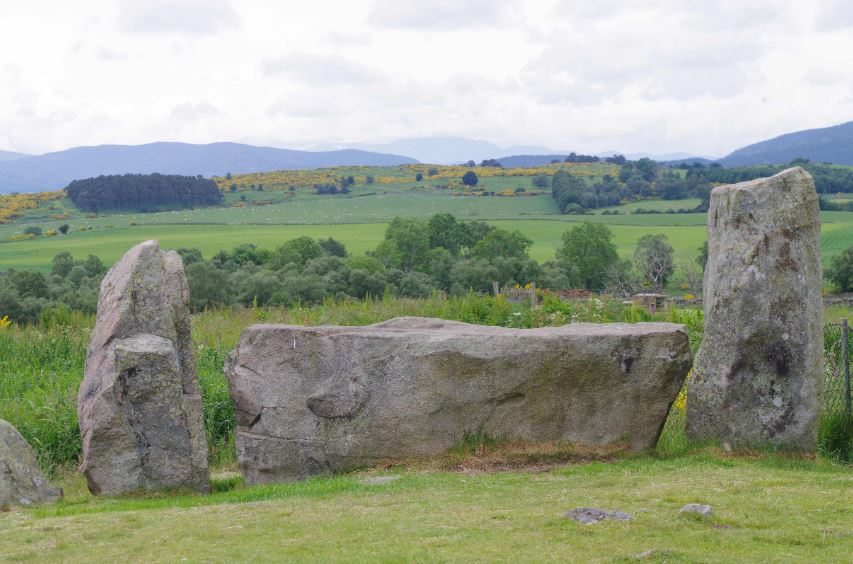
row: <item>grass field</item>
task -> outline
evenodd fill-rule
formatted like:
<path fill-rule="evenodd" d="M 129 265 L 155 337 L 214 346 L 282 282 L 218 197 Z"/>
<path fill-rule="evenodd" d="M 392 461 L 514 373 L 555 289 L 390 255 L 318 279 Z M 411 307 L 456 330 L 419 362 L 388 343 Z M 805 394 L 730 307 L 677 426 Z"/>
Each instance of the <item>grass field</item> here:
<path fill-rule="evenodd" d="M 198 247 L 207 258 L 221 249 L 229 250 L 242 243 L 253 243 L 263 248 L 272 248 L 288 240 L 305 235 L 317 238 L 333 237 L 345 243 L 350 252 L 358 254 L 374 249 L 384 236 L 385 223 L 331 223 L 291 225 L 202 224 L 188 222 L 176 224 L 154 224 L 101 227 L 87 231 L 75 231 L 68 235 L 0 243 L 0 270 L 11 268 L 36 268 L 48 270 L 54 254 L 67 250 L 80 259 L 92 253 L 109 265 L 135 244 L 148 239 L 158 239 L 165 248 Z M 679 214 L 674 215 L 626 216 L 561 216 L 544 219 L 508 219 L 488 220 L 491 224 L 508 229 L 518 229 L 534 241 L 530 255 L 540 261 L 552 259 L 559 244 L 562 233 L 581 222 L 608 219 L 616 222 L 645 218 L 686 222 L 702 220 L 701 224 L 663 224 L 614 223 L 603 221 L 611 228 L 620 255 L 630 257 L 637 240 L 646 233 L 665 233 L 676 251 L 694 256 L 705 239 L 704 216 L 700 214 Z M 824 212 L 825 218 L 822 230 L 822 244 L 824 264 L 835 254 L 853 244 L 853 212 Z"/>
<path fill-rule="evenodd" d="M 394 216 L 426 218 L 435 213 L 451 213 L 463 220 L 483 220 L 504 228 L 520 230 L 534 241 L 530 256 L 540 261 L 552 259 L 563 232 L 583 221 L 602 222 L 612 229 L 620 255 L 630 257 L 637 240 L 646 233 L 665 233 L 678 254 L 695 256 L 705 237 L 706 214 L 700 213 L 668 214 L 631 214 L 632 209 L 693 209 L 699 202 L 696 198 L 675 201 L 643 200 L 609 209 L 620 215 L 602 215 L 603 209 L 588 215 L 560 215 L 550 195 L 502 196 L 477 196 L 460 189 L 441 190 L 435 186 L 448 182 L 448 178 L 428 178 L 420 183 L 405 179 L 415 173 L 406 166 L 383 169 L 344 169 L 332 171 L 292 171 L 235 177 L 241 191 L 224 194 L 227 206 L 153 213 L 83 214 L 67 199 L 47 201 L 10 224 L 0 225 L 0 269 L 48 268 L 54 255 L 65 250 L 80 258 L 93 253 L 109 265 L 134 244 L 147 239 L 158 239 L 166 248 L 197 247 L 208 257 L 220 250 L 227 250 L 244 243 L 253 243 L 262 248 L 272 248 L 298 236 L 332 237 L 346 244 L 351 253 L 360 254 L 375 248 L 383 236 L 386 223 Z M 341 175 L 349 173 L 361 178 L 366 174 L 391 175 L 387 182 L 357 185 L 349 195 L 317 196 L 310 187 L 289 185 L 302 175 L 323 174 Z M 824 265 L 835 254 L 853 244 L 853 212 L 822 212 Z M 522 187 L 531 191 L 530 176 L 510 176 L 511 170 L 504 176 L 485 176 L 480 179 L 482 188 L 496 192 Z M 27 225 L 53 231 L 63 224 L 71 226 L 68 234 L 10 242 L 10 237 L 20 235 Z M 586 174 L 600 173 L 607 165 L 584 167 Z M 266 191 L 250 190 L 251 183 L 264 181 Z"/>
<path fill-rule="evenodd" d="M 839 562 L 849 560 L 853 525 L 853 483 L 848 467 L 769 456 L 734 457 L 711 451 L 663 458 L 646 456 L 617 462 L 559 465 L 549 471 L 470 472 L 424 471 L 403 467 L 379 472 L 399 476 L 398 481 L 373 486 L 360 483 L 365 474 L 351 474 L 284 485 L 242 488 L 237 479 L 226 476 L 214 481 L 218 493 L 208 496 L 163 496 L 109 500 L 75 494 L 72 482 L 69 499 L 56 507 L 0 512 L 0 560 L 79 561 L 332 561 L 534 561 L 783 562 Z M 595 507 L 632 513 L 632 521 L 582 525 L 563 517 L 563 513 L 575 507 Z M 707 520 L 678 514 L 680 506 L 693 503 L 711 503 L 715 515 Z"/>
<path fill-rule="evenodd" d="M 234 470 L 233 415 L 221 365 L 246 325 L 261 322 L 361 325 L 403 315 L 433 316 L 484 324 L 525 327 L 561 324 L 569 320 L 598 322 L 659 320 L 687 323 L 694 351 L 702 334 L 702 312 L 675 309 L 653 315 L 617 301 L 563 304 L 547 302 L 536 310 L 498 298 L 470 296 L 449 299 L 354 301 L 299 308 L 213 310 L 193 316 L 193 333 L 214 475 L 212 496 L 163 494 L 104 499 L 90 497 L 76 468 L 80 446 L 74 407 L 93 318 L 76 314 L 64 325 L 0 327 L 0 417 L 11 421 L 38 451 L 40 463 L 65 490 L 66 499 L 56 506 L 0 511 L 0 561 L 163 561 L 352 560 L 356 561 L 461 560 L 563 561 L 567 560 L 738 561 L 841 561 L 848 557 L 853 530 L 853 476 L 849 468 L 820 456 L 813 460 L 758 453 L 730 455 L 706 446 L 688 446 L 683 433 L 684 404 L 676 401 L 655 452 L 637 456 L 615 450 L 556 444 L 539 446 L 462 442 L 445 456 L 288 484 L 246 488 Z M 585 526 L 563 518 L 563 512 L 576 507 L 595 507 L 632 513 L 633 520 Z M 715 516 L 704 520 L 678 514 L 685 503 L 710 503 Z M 362 477 L 376 475 L 396 475 L 400 479 L 381 485 L 363 485 Z"/>

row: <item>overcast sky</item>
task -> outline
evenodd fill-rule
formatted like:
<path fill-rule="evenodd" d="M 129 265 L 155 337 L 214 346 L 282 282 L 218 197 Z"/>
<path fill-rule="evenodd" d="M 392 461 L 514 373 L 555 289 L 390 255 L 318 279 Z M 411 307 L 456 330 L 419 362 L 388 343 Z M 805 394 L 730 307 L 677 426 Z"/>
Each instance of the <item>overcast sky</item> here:
<path fill-rule="evenodd" d="M 73 0 L 2 0 L 0 51 L 0 149 L 39 153 L 80 145 L 174 140 L 200 143 L 227 140 L 284 147 L 304 147 L 323 142 L 380 142 L 405 137 L 452 135 L 488 140 L 501 145 L 532 144 L 577 151 L 676 152 L 719 156 L 745 144 L 795 130 L 853 121 L 853 4 L 847 0 L 812 1 L 756 0 L 609 0 L 583 1 L 525 0 Z"/>

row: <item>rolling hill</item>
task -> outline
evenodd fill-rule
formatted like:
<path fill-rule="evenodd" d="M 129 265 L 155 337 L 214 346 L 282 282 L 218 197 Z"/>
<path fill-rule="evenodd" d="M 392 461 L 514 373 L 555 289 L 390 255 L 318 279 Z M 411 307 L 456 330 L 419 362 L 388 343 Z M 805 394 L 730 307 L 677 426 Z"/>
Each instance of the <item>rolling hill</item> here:
<path fill-rule="evenodd" d="M 216 143 L 200 145 L 170 142 L 160 142 L 142 145 L 105 145 L 89 147 L 79 147 L 57 152 L 0 162 L 0 193 L 48 191 L 64 188 L 71 180 L 111 174 L 158 172 L 164 174 L 199 175 L 208 176 L 289 169 L 305 169 L 335 166 L 350 166 L 357 165 L 386 166 L 417 163 L 412 158 L 352 149 L 322 152 L 301 151 L 230 143 Z"/>
<path fill-rule="evenodd" d="M 804 157 L 814 162 L 830 162 L 834 164 L 853 165 L 853 121 L 830 127 L 800 131 L 787 134 L 738 149 L 719 161 L 723 166 L 728 167 L 758 164 L 781 164 L 788 163 L 797 158 Z"/>
<path fill-rule="evenodd" d="M 16 160 L 30 156 L 25 154 L 15 152 L 7 151 L 0 150 L 0 162 L 4 162 L 9 161 Z"/>
<path fill-rule="evenodd" d="M 391 142 L 378 144 L 343 144 L 320 146 L 324 149 L 345 147 L 375 152 L 407 155 L 418 160 L 423 163 L 436 164 L 457 164 L 473 160 L 477 162 L 487 159 L 497 158 L 519 154 L 533 154 L 554 153 L 551 149 L 535 146 L 524 146 L 502 147 L 490 142 L 459 137 L 421 137 L 395 140 Z"/>

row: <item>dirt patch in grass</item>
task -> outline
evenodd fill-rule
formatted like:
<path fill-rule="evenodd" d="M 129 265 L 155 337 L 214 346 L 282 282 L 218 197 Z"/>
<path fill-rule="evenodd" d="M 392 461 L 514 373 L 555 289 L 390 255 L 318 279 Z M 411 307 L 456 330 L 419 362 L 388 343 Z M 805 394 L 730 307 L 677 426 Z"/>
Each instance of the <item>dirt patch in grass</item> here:
<path fill-rule="evenodd" d="M 569 464 L 580 464 L 621 460 L 635 455 L 628 444 L 600 445 L 582 445 L 552 442 L 546 443 L 532 443 L 520 441 L 495 442 L 483 441 L 478 444 L 463 444 L 438 457 L 409 460 L 399 465 L 409 470 L 418 471 L 445 471 L 475 474 L 509 471 L 543 472 Z"/>

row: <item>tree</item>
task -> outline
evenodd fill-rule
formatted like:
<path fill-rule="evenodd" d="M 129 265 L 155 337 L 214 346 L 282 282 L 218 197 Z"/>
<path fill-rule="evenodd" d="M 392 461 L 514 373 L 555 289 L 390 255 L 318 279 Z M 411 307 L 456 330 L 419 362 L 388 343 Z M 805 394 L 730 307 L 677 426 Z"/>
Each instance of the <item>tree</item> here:
<path fill-rule="evenodd" d="M 645 234 L 637 243 L 634 255 L 634 261 L 637 268 L 644 277 L 652 286 L 654 292 L 661 293 L 663 289 L 673 272 L 673 248 L 668 242 L 666 235 L 660 234 Z"/>
<path fill-rule="evenodd" d="M 699 254 L 696 258 L 696 262 L 701 266 L 702 271 L 704 271 L 706 267 L 708 259 L 708 241 L 706 240 L 699 249 Z"/>
<path fill-rule="evenodd" d="M 826 272 L 826 277 L 830 280 L 843 292 L 848 292 L 853 291 L 853 246 L 850 247 L 833 257 L 830 264 L 830 268 Z"/>
<path fill-rule="evenodd" d="M 567 171 L 561 170 L 554 175 L 551 182 L 552 190 L 552 195 L 561 213 L 568 213 L 576 208 L 569 208 L 573 204 L 583 209 L 584 207 L 584 194 L 586 186 L 583 180 L 576 176 L 568 173 Z"/>
<path fill-rule="evenodd" d="M 438 172 L 438 168 L 434 167 L 430 167 L 427 172 L 427 175 L 431 177 L 437 175 L 439 171 Z"/>
<path fill-rule="evenodd" d="M 100 258 L 94 255 L 90 254 L 82 264 L 90 277 L 101 277 L 107 270 Z"/>
<path fill-rule="evenodd" d="M 682 274 L 684 282 L 689 292 L 694 295 L 701 295 L 703 287 L 703 273 L 701 265 L 697 257 L 690 256 L 689 254 L 685 254 L 678 257 L 677 262 L 678 271 Z"/>
<path fill-rule="evenodd" d="M 448 213 L 433 214 L 427 222 L 429 237 L 429 244 L 430 248 L 443 248 L 450 252 L 451 255 L 458 256 L 462 247 L 466 245 L 468 232 L 464 223 L 457 221 L 456 217 Z"/>
<path fill-rule="evenodd" d="M 305 265 L 307 261 L 322 256 L 324 250 L 319 243 L 313 239 L 307 236 L 301 236 L 275 248 L 272 254 L 270 265 L 273 270 L 278 270 L 291 263 L 297 264 L 300 269 Z"/>
<path fill-rule="evenodd" d="M 550 186 L 550 177 L 545 174 L 539 174 L 531 178 L 531 183 L 534 187 L 539 188 L 546 188 Z"/>
<path fill-rule="evenodd" d="M 626 298 L 634 295 L 639 285 L 639 280 L 633 269 L 633 266 L 630 260 L 617 260 L 609 265 L 604 272 L 604 278 L 606 282 L 606 289 L 612 294 Z"/>
<path fill-rule="evenodd" d="M 319 244 L 323 252 L 331 256 L 346 258 L 348 253 L 344 244 L 330 237 L 331 238 L 319 240 Z"/>
<path fill-rule="evenodd" d="M 415 180 L 420 183 L 423 179 L 423 174 L 422 172 L 418 172 L 415 176 Z"/>
<path fill-rule="evenodd" d="M 67 234 L 70 228 L 71 227 L 67 224 L 63 224 L 58 227 L 58 231 L 63 235 Z"/>
<path fill-rule="evenodd" d="M 31 297 L 38 298 L 47 298 L 49 294 L 46 277 L 39 271 L 26 270 L 13 272 L 10 276 L 12 284 L 21 298 Z"/>
<path fill-rule="evenodd" d="M 54 256 L 52 263 L 52 273 L 65 278 L 74 266 L 74 260 L 72 255 L 68 251 L 63 251 Z"/>
<path fill-rule="evenodd" d="M 41 227 L 35 226 L 29 226 L 24 229 L 23 233 L 27 235 L 40 236 L 44 233 Z"/>
<path fill-rule="evenodd" d="M 387 268 L 398 268 L 406 272 L 413 270 L 417 267 L 425 267 L 425 258 L 430 248 L 429 229 L 426 222 L 416 219 L 395 217 L 387 227 L 384 241 L 378 246 L 374 254 Z"/>
<path fill-rule="evenodd" d="M 581 225 L 574 227 L 562 235 L 562 246 L 558 249 L 556 257 L 559 264 L 569 272 L 574 271 L 583 287 L 587 289 L 600 291 L 607 286 L 606 274 L 619 259 L 610 229 L 605 224 L 585 222 Z"/>
<path fill-rule="evenodd" d="M 462 177 L 462 183 L 467 186 L 476 186 L 478 183 L 478 177 L 474 171 L 467 171 Z"/>
<path fill-rule="evenodd" d="M 226 272 L 218 268 L 212 262 L 196 262 L 189 265 L 185 269 L 188 283 L 191 307 L 196 311 L 215 306 L 227 304 L 229 300 L 228 291 L 229 286 Z"/>
<path fill-rule="evenodd" d="M 197 262 L 200 262 L 204 259 L 200 250 L 196 248 L 180 248 L 175 251 L 181 256 L 184 267 Z"/>
<path fill-rule="evenodd" d="M 528 258 L 527 251 L 534 242 L 519 231 L 512 231 L 496 228 L 490 231 L 486 236 L 475 244 L 473 250 L 472 255 L 478 258 L 492 260 L 498 257 L 515 258 L 519 258 L 524 259 Z"/>

